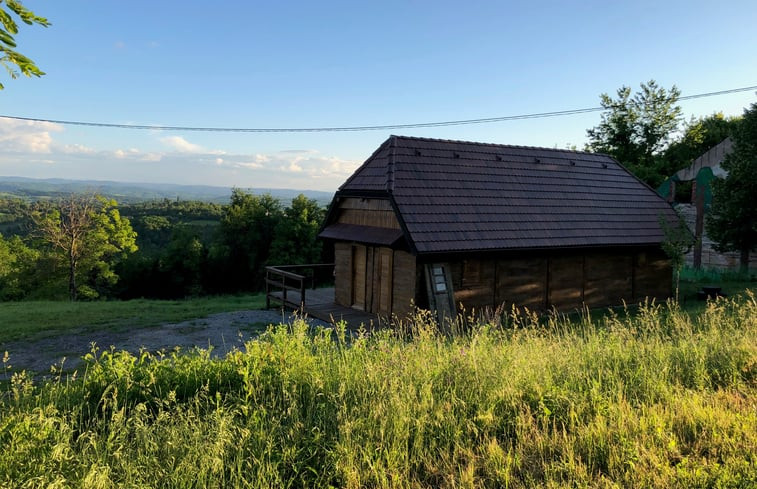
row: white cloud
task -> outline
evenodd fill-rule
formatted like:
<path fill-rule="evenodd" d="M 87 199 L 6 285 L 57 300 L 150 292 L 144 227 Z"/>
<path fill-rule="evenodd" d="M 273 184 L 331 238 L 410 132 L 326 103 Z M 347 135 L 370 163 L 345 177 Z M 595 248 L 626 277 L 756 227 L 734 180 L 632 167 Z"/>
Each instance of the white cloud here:
<path fill-rule="evenodd" d="M 299 173 L 303 171 L 303 168 L 294 161 L 292 161 L 286 166 L 282 167 L 282 169 L 286 171 L 295 173 Z"/>
<path fill-rule="evenodd" d="M 42 153 L 50 153 L 52 150 L 53 139 L 50 133 L 63 131 L 62 125 L 46 122 L 28 121 L 0 118 L 0 151 L 9 152 L 22 152 L 39 154 Z"/>
<path fill-rule="evenodd" d="M 136 161 L 154 162 L 161 161 L 164 155 L 162 153 L 150 152 L 145 152 L 135 148 L 130 148 L 128 149 L 117 149 L 111 152 L 105 151 L 98 154 L 99 157 L 111 157 L 122 160 L 126 159 Z"/>
<path fill-rule="evenodd" d="M 187 184 L 202 184 L 222 186 L 313 189 L 332 190 L 342 183 L 358 165 L 357 161 L 346 160 L 310 149 L 291 149 L 266 153 L 231 153 L 218 149 L 207 149 L 180 136 L 151 136 L 152 141 L 163 145 L 163 150 L 150 150 L 131 145 L 106 149 L 96 148 L 76 141 L 56 142 L 56 132 L 61 132 L 63 127 L 55 124 L 0 119 L 0 175 L 12 175 L 42 178 L 59 177 L 63 178 Z"/>
<path fill-rule="evenodd" d="M 170 136 L 168 137 L 160 138 L 160 141 L 175 150 L 180 152 L 189 153 L 196 153 L 205 152 L 205 149 L 201 146 L 190 142 L 180 136 Z"/>
<path fill-rule="evenodd" d="M 94 154 L 95 150 L 87 146 L 79 144 L 66 144 L 61 147 L 60 151 L 66 154 Z"/>

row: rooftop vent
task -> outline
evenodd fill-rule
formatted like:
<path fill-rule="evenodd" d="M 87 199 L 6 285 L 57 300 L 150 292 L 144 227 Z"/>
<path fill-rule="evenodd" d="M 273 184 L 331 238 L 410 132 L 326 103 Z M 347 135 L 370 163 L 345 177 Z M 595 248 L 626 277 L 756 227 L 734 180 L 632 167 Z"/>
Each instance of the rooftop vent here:
<path fill-rule="evenodd" d="M 496 160 L 499 161 L 503 161 L 503 157 L 500 155 L 496 155 Z"/>
<path fill-rule="evenodd" d="M 571 166 L 575 166 L 576 164 L 576 162 L 572 160 L 570 160 L 570 164 Z"/>
<path fill-rule="evenodd" d="M 456 152 L 454 152 L 453 155 L 454 158 L 460 158 L 460 154 Z"/>
<path fill-rule="evenodd" d="M 608 165 L 606 163 L 602 163 L 602 168 L 606 168 L 604 169 L 608 168 Z"/>
<path fill-rule="evenodd" d="M 421 151 L 416 149 L 415 152 L 415 156 L 421 156 Z"/>
<path fill-rule="evenodd" d="M 534 158 L 534 162 L 536 163 L 540 163 L 541 162 L 540 158 Z"/>

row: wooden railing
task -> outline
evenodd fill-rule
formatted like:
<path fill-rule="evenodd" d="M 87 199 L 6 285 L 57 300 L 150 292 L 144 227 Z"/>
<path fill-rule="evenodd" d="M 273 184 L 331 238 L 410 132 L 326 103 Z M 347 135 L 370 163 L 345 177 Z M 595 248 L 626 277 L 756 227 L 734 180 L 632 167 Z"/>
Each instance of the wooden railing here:
<path fill-rule="evenodd" d="M 306 301 L 306 292 L 308 288 L 314 289 L 320 285 L 333 282 L 333 275 L 334 263 L 326 264 L 286 265 L 266 267 L 266 309 L 270 308 L 272 300 L 278 302 L 282 305 L 298 309 L 304 308 Z"/>

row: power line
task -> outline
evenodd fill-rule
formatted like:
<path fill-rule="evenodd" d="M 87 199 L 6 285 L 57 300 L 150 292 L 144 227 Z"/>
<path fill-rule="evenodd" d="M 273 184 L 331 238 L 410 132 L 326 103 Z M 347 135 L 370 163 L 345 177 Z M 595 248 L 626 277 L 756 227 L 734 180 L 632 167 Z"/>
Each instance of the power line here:
<path fill-rule="evenodd" d="M 127 124 L 60 120 L 4 115 L 0 115 L 1 118 L 25 121 L 54 123 L 64 125 L 141 130 L 212 132 L 263 133 L 296 133 L 319 132 L 350 132 L 384 130 L 437 127 L 491 123 L 518 120 L 556 117 L 603 111 L 606 107 L 591 107 L 585 108 L 485 118 L 402 124 L 376 125 L 336 127 L 286 128 L 243 128 L 170 126 Z M 757 85 L 747 87 L 737 88 L 678 97 L 679 101 L 717 96 L 753 90 L 757 89 Z"/>

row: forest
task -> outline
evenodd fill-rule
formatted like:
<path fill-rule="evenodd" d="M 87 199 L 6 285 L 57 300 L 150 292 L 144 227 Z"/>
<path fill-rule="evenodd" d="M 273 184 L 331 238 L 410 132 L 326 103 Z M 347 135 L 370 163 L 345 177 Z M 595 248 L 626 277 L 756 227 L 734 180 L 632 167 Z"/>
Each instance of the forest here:
<path fill-rule="evenodd" d="M 45 299 L 119 299 L 146 298 L 167 299 L 261 291 L 263 287 L 264 267 L 271 264 L 297 264 L 322 262 L 322 245 L 315 239 L 326 210 L 315 201 L 300 194 L 286 204 L 269 194 L 257 195 L 235 188 L 227 205 L 191 200 L 154 200 L 120 205 L 115 200 L 97 195 L 72 194 L 62 199 L 30 201 L 11 196 L 0 197 L 0 300 Z"/>

